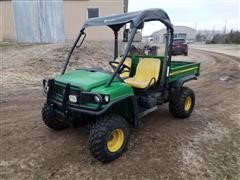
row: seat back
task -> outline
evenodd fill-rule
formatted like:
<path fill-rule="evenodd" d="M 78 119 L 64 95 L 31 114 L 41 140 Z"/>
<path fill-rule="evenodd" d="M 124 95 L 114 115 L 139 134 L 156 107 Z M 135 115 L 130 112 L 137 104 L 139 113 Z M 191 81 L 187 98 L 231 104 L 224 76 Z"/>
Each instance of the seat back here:
<path fill-rule="evenodd" d="M 159 59 L 155 58 L 141 58 L 137 66 L 136 72 L 134 78 L 136 81 L 143 82 L 147 81 L 150 82 L 150 81 L 153 77 L 157 81 L 159 76 L 161 61 Z"/>
<path fill-rule="evenodd" d="M 130 68 L 131 69 L 132 62 L 131 58 L 127 57 L 124 62 L 124 64 Z M 120 74 L 120 77 L 123 78 L 128 78 L 130 76 L 130 72 L 124 72 Z M 115 61 L 119 62 L 121 59 L 121 57 L 118 57 Z"/>

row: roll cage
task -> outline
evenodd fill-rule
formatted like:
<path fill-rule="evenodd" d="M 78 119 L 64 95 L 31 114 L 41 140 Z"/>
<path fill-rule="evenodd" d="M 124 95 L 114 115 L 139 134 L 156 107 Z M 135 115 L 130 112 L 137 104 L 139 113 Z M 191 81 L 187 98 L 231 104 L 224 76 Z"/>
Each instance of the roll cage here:
<path fill-rule="evenodd" d="M 173 39 L 173 34 L 174 30 L 169 17 L 165 11 L 161 9 L 148 9 L 143 11 L 132 12 L 116 15 L 102 17 L 92 18 L 87 20 L 83 26 L 70 51 L 67 57 L 61 74 L 64 74 L 66 70 L 70 60 L 72 54 L 75 48 L 81 46 L 87 34 L 83 31 L 88 27 L 93 26 L 108 26 L 113 30 L 114 34 L 114 59 L 118 58 L 118 33 L 121 28 L 128 23 L 130 23 L 132 31 L 131 31 L 128 43 L 123 55 L 116 69 L 111 77 L 108 81 L 106 85 L 110 86 L 113 80 L 116 76 L 124 62 L 127 56 L 134 38 L 137 29 L 142 29 L 144 22 L 153 21 L 159 21 L 163 23 L 167 28 L 165 49 L 164 58 L 161 71 L 162 75 L 160 81 L 160 88 L 164 88 L 166 84 L 166 80 L 169 75 L 169 72 L 171 60 L 171 55 Z"/>

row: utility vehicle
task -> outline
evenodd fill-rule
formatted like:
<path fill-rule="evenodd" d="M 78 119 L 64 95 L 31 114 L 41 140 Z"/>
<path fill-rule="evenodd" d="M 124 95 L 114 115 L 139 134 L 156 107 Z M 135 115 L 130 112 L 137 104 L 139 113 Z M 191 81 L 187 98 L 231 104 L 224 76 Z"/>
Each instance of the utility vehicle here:
<path fill-rule="evenodd" d="M 193 62 L 171 61 L 171 55 L 173 39 L 173 27 L 167 14 L 161 9 L 149 9 L 146 10 L 104 17 L 100 17 L 88 19 L 83 26 L 70 51 L 61 74 L 51 79 L 43 80 L 43 91 L 47 98 L 42 110 L 42 117 L 45 124 L 49 127 L 55 130 L 59 130 L 67 128 L 73 125 L 84 125 L 90 127 L 89 148 L 92 155 L 99 160 L 103 162 L 109 162 L 119 157 L 126 149 L 129 138 L 130 128 L 139 128 L 142 124 L 142 117 L 158 109 L 159 105 L 169 102 L 169 109 L 173 116 L 177 118 L 186 118 L 190 116 L 194 108 L 195 98 L 193 90 L 187 87 L 183 87 L 185 82 L 196 79 L 199 76 L 200 64 Z M 114 59 L 108 61 L 113 70 L 109 72 L 99 68 L 80 68 L 66 72 L 73 51 L 81 46 L 86 36 L 84 30 L 91 26 L 108 26 L 113 30 L 115 38 L 114 43 Z M 150 21 L 159 21 L 166 25 L 166 44 L 164 57 L 160 56 L 129 56 L 128 53 L 137 30 L 143 28 L 145 22 Z M 128 23 L 130 23 L 131 32 L 124 54 L 118 57 L 118 31 Z"/>
<path fill-rule="evenodd" d="M 186 57 L 188 54 L 188 45 L 186 41 L 186 39 L 182 38 L 174 38 L 173 41 L 172 50 L 172 54 L 184 54 Z"/>

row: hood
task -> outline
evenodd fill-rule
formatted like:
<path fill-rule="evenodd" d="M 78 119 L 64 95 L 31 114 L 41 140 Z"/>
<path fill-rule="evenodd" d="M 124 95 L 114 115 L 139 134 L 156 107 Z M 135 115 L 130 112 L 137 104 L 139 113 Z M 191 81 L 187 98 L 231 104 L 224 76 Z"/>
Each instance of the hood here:
<path fill-rule="evenodd" d="M 65 84 L 69 83 L 71 85 L 79 87 L 84 90 L 87 91 L 88 91 L 93 88 L 99 86 L 106 84 L 112 75 L 109 73 L 101 71 L 93 70 L 81 69 L 79 70 L 73 70 L 66 73 L 62 75 L 59 75 L 54 78 L 54 80 Z"/>

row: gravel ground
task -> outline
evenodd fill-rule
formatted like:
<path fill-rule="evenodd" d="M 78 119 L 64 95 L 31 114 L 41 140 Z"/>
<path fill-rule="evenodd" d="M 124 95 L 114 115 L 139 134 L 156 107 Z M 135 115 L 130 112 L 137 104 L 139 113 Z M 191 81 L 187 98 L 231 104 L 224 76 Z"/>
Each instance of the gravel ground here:
<path fill-rule="evenodd" d="M 196 104 L 194 112 L 190 118 L 183 120 L 177 120 L 169 114 L 167 104 L 162 106 L 158 111 L 150 114 L 144 118 L 144 127 L 138 130 L 132 130 L 128 150 L 122 157 L 111 163 L 103 164 L 92 158 L 87 147 L 88 133 L 84 128 L 76 129 L 69 129 L 59 132 L 55 132 L 49 129 L 42 123 L 40 111 L 44 101 L 41 90 L 42 79 L 59 72 L 69 49 L 69 44 L 45 45 L 18 45 L 10 43 L 0 43 L 2 57 L 1 76 L 1 107 L 0 112 L 1 138 L 0 145 L 1 149 L 0 164 L 0 178 L 5 179 L 100 179 L 190 179 L 196 180 L 213 179 L 240 179 L 240 100 L 239 93 L 240 85 L 239 72 L 240 58 L 193 49 L 189 49 L 189 56 L 174 56 L 173 59 L 202 62 L 200 79 L 186 84 L 194 90 L 196 95 Z M 100 42 L 95 44 L 89 43 L 75 53 L 70 67 L 89 66 L 98 66 L 106 67 L 112 57 L 111 44 Z"/>

